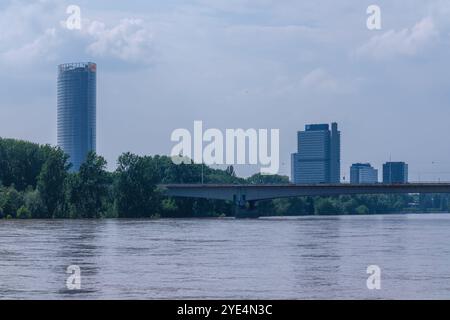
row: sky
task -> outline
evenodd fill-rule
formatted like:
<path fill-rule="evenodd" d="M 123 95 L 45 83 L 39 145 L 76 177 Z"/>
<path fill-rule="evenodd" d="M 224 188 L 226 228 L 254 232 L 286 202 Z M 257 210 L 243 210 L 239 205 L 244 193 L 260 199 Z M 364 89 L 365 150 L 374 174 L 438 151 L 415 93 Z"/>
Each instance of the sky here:
<path fill-rule="evenodd" d="M 296 152 L 296 132 L 303 129 L 305 124 L 337 122 L 341 131 L 342 175 L 348 177 L 350 164 L 357 162 L 369 162 L 379 170 L 385 161 L 406 161 L 409 165 L 410 181 L 450 181 L 450 89 L 450 1 L 446 0 L 377 0 L 320 0 L 310 1 L 288 0 L 170 0 L 152 1 L 76 0 L 70 1 L 40 0 L 36 1 L 0 0 L 0 136 L 56 145 L 56 87 L 57 65 L 64 62 L 90 61 L 97 62 L 97 152 L 105 157 L 113 171 L 118 155 L 127 151 L 143 155 L 169 154 L 175 143 L 170 140 L 171 133 L 178 128 L 193 130 L 193 120 L 201 120 L 205 128 L 280 129 L 280 173 L 290 175 L 290 153 Z M 366 25 L 368 5 L 377 4 L 381 10 L 381 30 L 369 30 Z M 66 25 L 68 5 L 78 5 L 81 10 L 81 30 L 69 30 Z M 237 167 L 238 175 L 247 176 L 258 171 L 258 166 Z"/>

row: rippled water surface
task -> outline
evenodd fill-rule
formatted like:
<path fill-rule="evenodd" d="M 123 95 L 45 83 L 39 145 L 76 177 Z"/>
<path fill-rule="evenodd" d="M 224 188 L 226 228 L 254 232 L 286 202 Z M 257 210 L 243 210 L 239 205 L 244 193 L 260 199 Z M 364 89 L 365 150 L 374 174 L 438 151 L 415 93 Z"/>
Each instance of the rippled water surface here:
<path fill-rule="evenodd" d="M 253 220 L 213 219 L 165 220 L 122 220 L 22 221 L 0 220 L 0 298 L 43 299 L 73 299 L 216 298 L 230 299 L 253 298 L 326 299 L 349 298 L 377 299 L 424 298 L 450 298 L 450 215 L 386 215 L 376 216 L 273 218 Z M 378 265 L 381 269 L 381 290 L 368 290 L 366 284 L 367 277 L 366 270 L 368 265 Z M 68 265 L 78 265 L 81 269 L 81 290 L 66 289 L 67 269 Z"/>

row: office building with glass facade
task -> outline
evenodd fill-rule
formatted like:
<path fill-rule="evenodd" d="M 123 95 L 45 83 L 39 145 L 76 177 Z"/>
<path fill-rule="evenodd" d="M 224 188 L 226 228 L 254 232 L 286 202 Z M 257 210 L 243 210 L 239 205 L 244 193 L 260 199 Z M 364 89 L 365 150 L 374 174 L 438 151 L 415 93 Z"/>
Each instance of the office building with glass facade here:
<path fill-rule="evenodd" d="M 314 124 L 306 125 L 304 131 L 298 132 L 297 141 L 297 153 L 291 154 L 291 179 L 293 183 L 300 184 L 327 183 L 340 183 L 340 131 L 338 131 L 336 122 L 331 124 L 331 131 L 328 124 Z"/>
<path fill-rule="evenodd" d="M 373 168 L 369 163 L 356 163 L 351 166 L 350 171 L 350 183 L 355 184 L 362 184 L 367 183 L 365 184 L 377 183 L 378 181 L 378 170 Z"/>
<path fill-rule="evenodd" d="M 388 162 L 383 165 L 383 183 L 390 184 L 396 184 L 407 183 L 408 181 L 408 166 L 409 165 L 404 162 Z"/>

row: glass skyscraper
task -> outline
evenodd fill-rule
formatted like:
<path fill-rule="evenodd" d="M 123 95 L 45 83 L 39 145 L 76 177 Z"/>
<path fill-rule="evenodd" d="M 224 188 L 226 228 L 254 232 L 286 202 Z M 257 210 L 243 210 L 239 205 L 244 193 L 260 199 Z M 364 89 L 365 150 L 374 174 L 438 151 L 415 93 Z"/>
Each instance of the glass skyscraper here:
<path fill-rule="evenodd" d="M 57 92 L 57 143 L 65 153 L 69 155 L 73 171 L 78 171 L 80 166 L 85 160 L 89 151 L 96 151 L 96 64 L 91 62 L 86 63 L 72 63 L 62 64 L 58 66 Z"/>
<path fill-rule="evenodd" d="M 298 132 L 298 140 L 297 153 L 292 154 L 291 159 L 291 178 L 293 183 L 300 184 L 327 183 L 340 183 L 340 131 L 338 131 L 336 123 L 331 123 L 331 129 L 328 124 L 314 124 L 306 125 L 304 131 Z"/>

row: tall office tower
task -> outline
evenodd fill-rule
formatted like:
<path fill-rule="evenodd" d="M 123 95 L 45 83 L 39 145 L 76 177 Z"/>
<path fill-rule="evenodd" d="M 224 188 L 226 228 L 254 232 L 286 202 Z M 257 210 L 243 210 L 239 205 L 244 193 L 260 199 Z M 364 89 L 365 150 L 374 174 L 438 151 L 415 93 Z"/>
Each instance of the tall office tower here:
<path fill-rule="evenodd" d="M 369 163 L 357 163 L 352 165 L 350 169 L 350 183 L 354 184 L 371 183 L 377 183 L 378 181 L 378 170 L 374 169 Z"/>
<path fill-rule="evenodd" d="M 96 150 L 96 64 L 91 62 L 86 63 L 74 63 L 62 64 L 58 66 L 57 93 L 57 143 L 65 153 L 69 155 L 73 171 L 78 171 L 80 166 L 85 160 L 88 152 Z"/>
<path fill-rule="evenodd" d="M 388 162 L 383 165 L 383 183 L 390 184 L 408 183 L 408 165 L 404 162 Z"/>
<path fill-rule="evenodd" d="M 298 184 L 321 183 L 340 183 L 340 132 L 338 131 L 336 122 L 331 124 L 331 132 L 328 124 L 311 124 L 305 126 L 305 131 L 298 132 L 298 140 L 297 153 L 291 154 L 291 178 L 292 182 Z"/>

